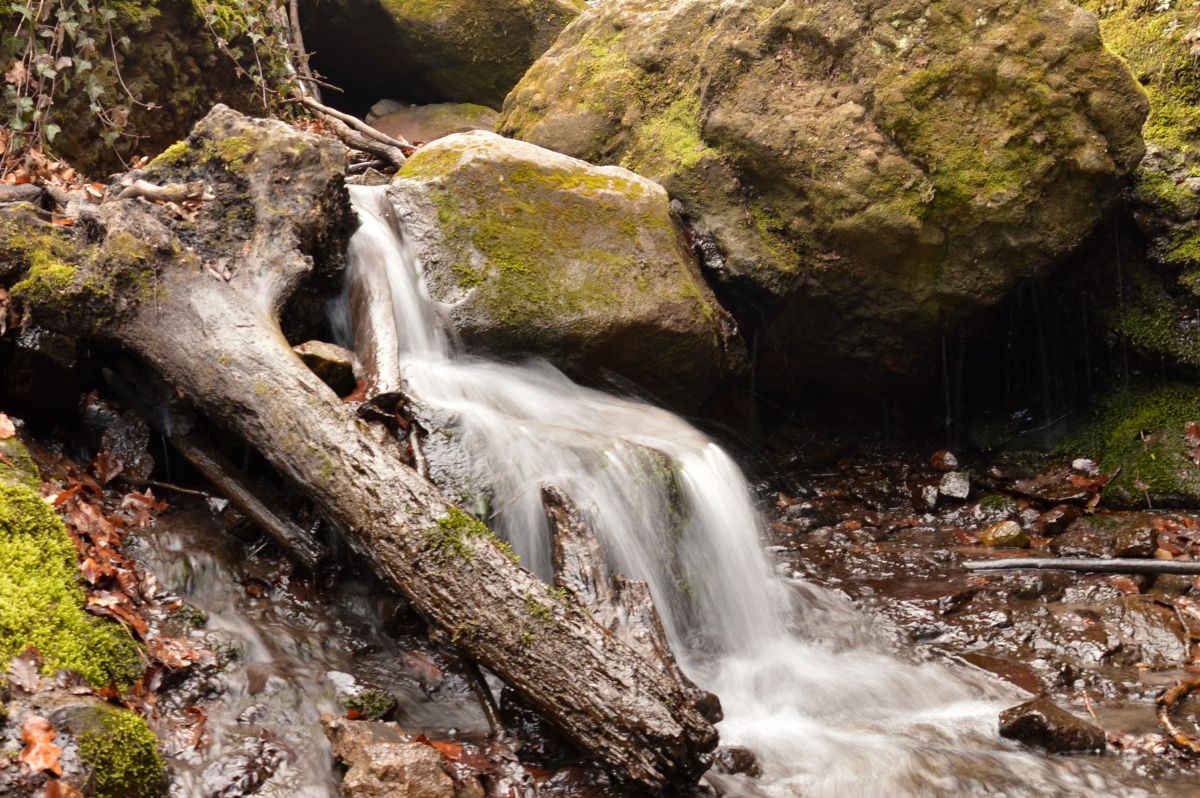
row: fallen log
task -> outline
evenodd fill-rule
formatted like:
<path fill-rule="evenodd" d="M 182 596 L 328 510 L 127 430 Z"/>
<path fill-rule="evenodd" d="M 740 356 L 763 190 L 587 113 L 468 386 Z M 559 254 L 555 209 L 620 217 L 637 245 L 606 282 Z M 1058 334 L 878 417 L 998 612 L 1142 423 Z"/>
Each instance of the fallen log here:
<path fill-rule="evenodd" d="M 597 624 L 579 603 L 557 594 L 498 547 L 486 526 L 467 515 L 372 436 L 359 416 L 305 366 L 284 337 L 278 320 L 304 283 L 334 277 L 352 221 L 344 183 L 346 151 L 336 142 L 299 132 L 280 122 L 251 120 L 219 105 L 195 129 L 176 157 L 128 177 L 160 183 L 207 179 L 215 197 L 186 225 L 155 204 L 118 199 L 99 206 L 67 228 L 42 224 L 34 215 L 0 217 L 0 270 L 14 281 L 11 296 L 47 327 L 116 344 L 148 365 L 206 417 L 242 439 L 311 500 L 332 527 L 467 656 L 491 670 L 618 779 L 655 790 L 694 783 L 707 767 L 718 737 L 687 689 Z M 235 253 L 228 280 L 214 278 L 204 264 Z M 55 265 L 48 269 L 34 246 L 51 248 Z"/>
<path fill-rule="evenodd" d="M 965 561 L 962 566 L 968 570 L 1001 570 L 1016 569 L 1059 570 L 1100 573 L 1130 573 L 1200 575 L 1200 561 L 1181 561 L 1127 558 L 1084 558 L 1072 559 L 1052 558 L 1020 558 L 974 561 Z"/>
<path fill-rule="evenodd" d="M 148 396 L 144 388 L 154 378 L 142 378 L 140 390 L 115 373 L 106 371 L 106 379 L 123 401 L 141 415 L 153 429 L 157 432 L 222 495 L 296 561 L 310 572 L 316 572 L 318 566 L 330 556 L 329 550 L 307 530 L 292 522 L 271 499 L 255 488 L 236 466 L 193 429 L 195 425 L 191 418 L 172 410 L 168 399 Z"/>

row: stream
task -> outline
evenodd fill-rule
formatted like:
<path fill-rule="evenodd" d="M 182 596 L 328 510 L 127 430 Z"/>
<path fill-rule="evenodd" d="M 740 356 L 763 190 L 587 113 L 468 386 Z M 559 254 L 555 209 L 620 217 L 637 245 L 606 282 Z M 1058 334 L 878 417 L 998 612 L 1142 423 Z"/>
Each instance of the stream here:
<path fill-rule="evenodd" d="M 683 420 L 661 409 L 579 386 L 545 362 L 502 363 L 462 353 L 423 284 L 419 260 L 403 239 L 401 223 L 383 187 L 351 187 L 352 200 L 362 222 L 350 244 L 350 279 L 386 286 L 390 313 L 338 311 L 345 340 L 395 341 L 405 390 L 418 402 L 432 476 L 451 498 L 484 516 L 534 573 L 550 578 L 550 528 L 540 501 L 540 486 L 549 481 L 565 491 L 588 517 L 615 570 L 649 583 L 675 651 L 688 675 L 723 701 L 722 743 L 750 747 L 763 767 L 760 779 L 709 774 L 709 783 L 723 794 L 755 796 L 1183 796 L 1200 794 L 1191 784 L 1138 778 L 1113 757 L 1047 757 L 998 737 L 998 712 L 1028 698 L 1016 688 L 960 667 L 906 656 L 884 625 L 838 593 L 814 584 L 765 552 L 754 493 L 737 465 L 718 445 Z M 432 693 L 411 665 L 414 641 L 385 628 L 389 610 L 371 581 L 342 580 L 334 601 L 283 589 L 255 598 L 243 586 L 268 564 L 244 555 L 236 541 L 214 544 L 215 526 L 202 509 L 172 513 L 137 555 L 165 586 L 209 615 L 209 629 L 236 642 L 242 653 L 210 686 L 209 750 L 174 756 L 177 796 L 206 795 L 220 770 L 265 755 L 273 764 L 256 795 L 320 797 L 338 794 L 329 748 L 320 730 L 319 713 L 338 710 L 332 674 L 349 673 L 387 687 L 400 701 L 399 720 L 405 728 L 456 734 L 482 732 L 486 725 L 465 686 L 451 683 Z M 394 325 L 383 333 L 361 321 L 367 317 Z M 276 575 L 263 583 L 288 584 Z"/>

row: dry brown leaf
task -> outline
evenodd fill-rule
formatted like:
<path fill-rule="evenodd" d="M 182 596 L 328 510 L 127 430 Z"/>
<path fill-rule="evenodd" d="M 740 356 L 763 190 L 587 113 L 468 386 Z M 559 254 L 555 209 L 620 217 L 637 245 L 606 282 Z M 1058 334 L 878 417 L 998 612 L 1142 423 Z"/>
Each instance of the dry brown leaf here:
<path fill-rule="evenodd" d="M 22 726 L 21 738 L 25 745 L 20 754 L 20 761 L 28 766 L 34 773 L 51 772 L 58 776 L 62 774 L 60 759 L 63 749 L 52 742 L 57 735 L 51 723 L 41 716 L 32 715 L 27 717 Z"/>
<path fill-rule="evenodd" d="M 67 783 L 56 780 L 50 780 L 46 785 L 42 798 L 84 798 L 83 793 L 77 788 Z"/>
<path fill-rule="evenodd" d="M 453 761 L 461 758 L 463 750 L 463 746 L 457 743 L 437 740 L 430 740 L 428 744 L 448 759 Z"/>
<path fill-rule="evenodd" d="M 42 666 L 42 658 L 36 649 L 30 646 L 21 654 L 14 658 L 10 663 L 7 673 L 9 685 L 29 693 L 35 692 L 40 684 L 40 670 Z"/>
<path fill-rule="evenodd" d="M 16 429 L 14 424 L 8 416 L 0 412 L 0 441 L 14 437 L 16 434 Z"/>

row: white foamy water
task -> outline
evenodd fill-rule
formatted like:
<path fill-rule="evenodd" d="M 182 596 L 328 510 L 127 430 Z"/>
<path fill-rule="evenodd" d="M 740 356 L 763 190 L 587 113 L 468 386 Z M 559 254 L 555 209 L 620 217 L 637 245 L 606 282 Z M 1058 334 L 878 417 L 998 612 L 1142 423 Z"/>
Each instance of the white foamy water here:
<path fill-rule="evenodd" d="M 453 432 L 455 448 L 465 453 L 457 483 L 488 499 L 491 526 L 514 545 L 527 568 L 550 578 L 550 528 L 541 505 L 540 486 L 549 481 L 562 489 L 586 512 L 615 570 L 649 583 L 674 647 L 689 675 L 721 697 L 726 717 L 719 727 L 723 742 L 747 745 L 756 752 L 765 771 L 761 780 L 713 778 L 729 794 L 787 796 L 1152 795 L 1114 782 L 1088 760 L 1054 760 L 1024 753 L 997 738 L 998 710 L 1019 700 L 1017 693 L 970 682 L 944 666 L 913 664 L 889 653 L 860 613 L 834 593 L 778 578 L 759 541 L 759 519 L 745 477 L 721 448 L 683 420 L 659 408 L 578 386 L 543 361 L 516 365 L 482 360 L 454 350 L 441 313 L 424 288 L 419 260 L 404 241 L 384 188 L 352 187 L 352 200 L 363 222 L 350 247 L 351 284 L 361 292 L 355 322 L 359 355 L 383 363 L 370 353 L 393 341 L 400 375 L 378 374 L 382 384 L 398 378 L 425 413 Z M 372 307 L 362 307 L 362 296 L 374 297 Z"/>

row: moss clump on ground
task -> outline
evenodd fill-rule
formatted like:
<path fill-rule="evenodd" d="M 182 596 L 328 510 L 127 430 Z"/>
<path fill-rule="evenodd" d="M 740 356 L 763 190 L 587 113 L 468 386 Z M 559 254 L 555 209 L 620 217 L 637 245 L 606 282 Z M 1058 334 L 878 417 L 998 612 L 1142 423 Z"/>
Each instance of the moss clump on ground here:
<path fill-rule="evenodd" d="M 341 702 L 347 710 L 356 712 L 363 718 L 369 720 L 380 720 L 389 714 L 396 706 L 396 699 L 389 693 L 383 690 L 375 688 L 367 688 L 353 695 L 344 697 Z"/>
<path fill-rule="evenodd" d="M 162 784 L 165 771 L 163 761 L 157 747 L 157 739 L 143 718 L 127 710 L 97 707 L 77 734 L 81 757 L 92 771 L 91 781 L 97 798 L 154 798 L 162 794 Z"/>
<path fill-rule="evenodd" d="M 1130 506 L 1145 505 L 1148 500 L 1154 506 L 1196 502 L 1200 497 L 1200 468 L 1192 459 L 1195 455 L 1187 438 L 1187 424 L 1200 421 L 1200 393 L 1194 385 L 1168 383 L 1139 390 L 1120 391 L 1109 396 L 1102 404 L 1097 417 L 1087 422 L 1069 439 L 1060 446 L 1060 453 L 1067 456 L 1088 455 L 1098 462 L 1103 473 L 1116 474 L 1103 491 L 1105 503 Z"/>
<path fill-rule="evenodd" d="M 32 644 L 42 654 L 46 674 L 59 669 L 74 670 L 95 685 L 128 684 L 142 672 L 142 661 L 135 643 L 121 626 L 85 613 L 84 594 L 78 583 L 75 549 L 61 520 L 33 489 L 24 485 L 0 484 L 0 662 L 6 662 Z"/>

